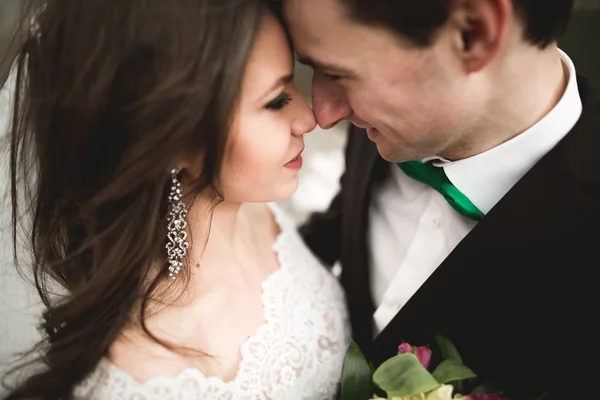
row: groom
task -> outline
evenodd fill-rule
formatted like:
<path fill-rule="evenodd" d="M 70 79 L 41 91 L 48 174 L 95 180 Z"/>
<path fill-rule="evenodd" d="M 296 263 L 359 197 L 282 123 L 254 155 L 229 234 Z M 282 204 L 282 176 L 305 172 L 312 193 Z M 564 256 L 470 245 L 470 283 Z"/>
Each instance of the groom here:
<path fill-rule="evenodd" d="M 346 150 L 346 170 L 341 180 L 341 190 L 326 213 L 314 216 L 302 230 L 307 243 L 325 262 L 342 262 L 342 281 L 347 293 L 354 338 L 376 365 L 395 355 L 402 340 L 415 345 L 434 344 L 435 334 L 446 334 L 455 344 L 464 361 L 484 380 L 502 389 L 512 400 L 541 398 L 566 400 L 598 398 L 593 371 L 598 369 L 596 323 L 598 314 L 600 255 L 600 103 L 595 92 L 578 73 L 568 55 L 557 49 L 556 40 L 565 30 L 574 1 L 569 0 L 282 0 L 282 12 L 300 61 L 315 67 L 311 98 L 320 127 L 329 128 L 346 119 L 354 124 Z"/>

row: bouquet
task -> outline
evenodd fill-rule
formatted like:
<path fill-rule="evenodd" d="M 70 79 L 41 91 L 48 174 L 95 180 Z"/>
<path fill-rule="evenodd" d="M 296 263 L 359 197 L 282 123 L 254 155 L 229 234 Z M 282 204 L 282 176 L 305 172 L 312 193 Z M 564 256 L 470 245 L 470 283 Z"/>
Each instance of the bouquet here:
<path fill-rule="evenodd" d="M 386 361 L 376 370 L 369 364 L 356 344 L 352 342 L 348 349 L 343 367 L 340 396 L 340 400 L 357 400 L 378 399 L 401 400 L 452 400 L 456 399 L 471 400 L 507 400 L 484 386 L 477 387 L 468 394 L 464 394 L 465 383 L 469 382 L 476 378 L 476 374 L 464 364 L 456 349 L 449 339 L 443 336 L 437 336 L 436 341 L 441 350 L 443 361 L 430 373 L 429 369 L 432 356 L 432 350 L 426 346 L 416 347 L 404 342 L 398 346 L 398 355 Z M 376 390 L 388 397 L 380 397 L 375 394 Z"/>

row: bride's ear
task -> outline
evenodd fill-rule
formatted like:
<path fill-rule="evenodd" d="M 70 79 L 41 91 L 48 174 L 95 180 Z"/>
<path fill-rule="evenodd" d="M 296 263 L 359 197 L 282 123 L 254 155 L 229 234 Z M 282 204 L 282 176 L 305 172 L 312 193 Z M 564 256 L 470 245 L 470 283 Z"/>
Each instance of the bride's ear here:
<path fill-rule="evenodd" d="M 513 19 L 513 6 L 511 0 L 453 0 L 450 21 L 455 34 L 454 41 L 455 50 L 459 56 L 467 73 L 473 73 L 481 70 L 492 62 L 497 54 L 505 47 L 508 40 L 509 29 Z"/>
<path fill-rule="evenodd" d="M 189 156 L 176 163 L 177 164 L 172 167 L 178 170 L 182 181 L 185 182 L 191 182 L 195 181 L 200 178 L 201 173 L 203 165 L 204 157 L 200 156 L 192 157 Z"/>

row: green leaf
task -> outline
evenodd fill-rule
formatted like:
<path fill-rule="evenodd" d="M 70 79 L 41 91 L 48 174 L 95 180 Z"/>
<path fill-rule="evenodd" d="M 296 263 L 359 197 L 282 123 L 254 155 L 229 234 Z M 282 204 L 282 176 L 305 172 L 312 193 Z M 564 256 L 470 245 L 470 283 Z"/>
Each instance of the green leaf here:
<path fill-rule="evenodd" d="M 349 346 L 343 363 L 341 385 L 341 400 L 364 400 L 369 398 L 372 394 L 372 371 L 370 366 L 356 343 L 352 340 Z"/>
<path fill-rule="evenodd" d="M 441 384 L 446 384 L 452 382 L 476 378 L 476 375 L 473 371 L 463 364 L 453 360 L 448 359 L 440 363 L 433 373 L 433 377 Z"/>
<path fill-rule="evenodd" d="M 433 376 L 423 367 L 415 355 L 411 353 L 406 353 L 394 357 L 388 360 L 379 367 L 375 372 L 373 379 L 376 385 L 387 393 L 389 397 L 394 396 L 400 397 L 416 395 L 434 390 L 440 386 Z"/>
<path fill-rule="evenodd" d="M 373 375 L 376 369 L 372 361 L 369 361 L 368 364 L 369 364 L 371 376 Z"/>
<path fill-rule="evenodd" d="M 453 344 L 450 339 L 445 336 L 441 335 L 437 335 L 435 339 L 440 349 L 442 356 L 443 360 L 452 360 L 462 364 L 462 359 L 459 354 L 457 350 Z"/>

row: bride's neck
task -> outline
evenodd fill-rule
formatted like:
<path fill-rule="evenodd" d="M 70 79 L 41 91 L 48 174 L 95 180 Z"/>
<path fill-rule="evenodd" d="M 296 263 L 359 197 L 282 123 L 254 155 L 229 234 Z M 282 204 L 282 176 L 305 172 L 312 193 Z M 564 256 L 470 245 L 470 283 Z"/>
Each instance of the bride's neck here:
<path fill-rule="evenodd" d="M 229 202 L 224 201 L 213 207 L 209 202 L 200 200 L 193 204 L 188 214 L 188 219 L 191 249 L 190 250 L 190 259 L 197 263 L 201 260 L 213 259 L 216 256 L 221 257 L 227 254 L 234 254 L 236 243 L 239 239 L 239 228 L 240 224 L 242 203 Z"/>

